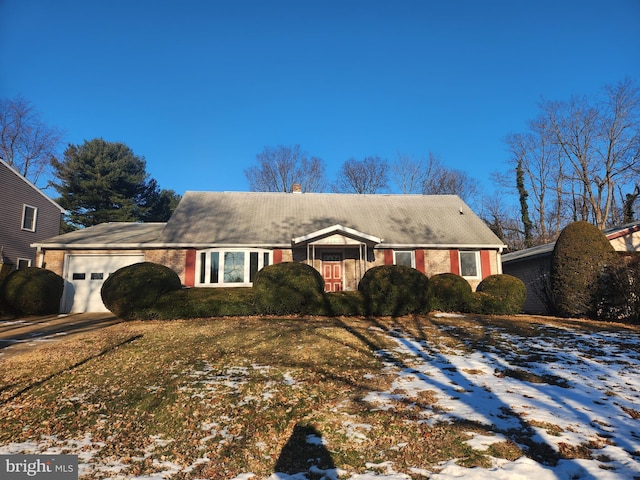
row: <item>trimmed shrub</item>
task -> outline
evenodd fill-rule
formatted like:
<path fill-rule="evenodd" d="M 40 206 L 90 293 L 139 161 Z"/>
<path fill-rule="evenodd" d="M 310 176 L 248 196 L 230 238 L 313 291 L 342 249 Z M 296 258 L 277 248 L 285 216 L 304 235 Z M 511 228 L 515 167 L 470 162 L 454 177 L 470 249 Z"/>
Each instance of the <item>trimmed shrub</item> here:
<path fill-rule="evenodd" d="M 430 278 L 433 301 L 432 305 L 434 309 L 446 312 L 467 312 L 472 310 L 473 298 L 471 285 L 462 277 L 452 273 L 445 273 L 435 275 Z"/>
<path fill-rule="evenodd" d="M 358 289 L 364 300 L 365 310 L 368 315 L 391 316 L 399 316 L 411 313 L 428 313 L 431 306 L 430 302 L 429 279 L 423 274 L 417 270 L 406 266 L 386 265 L 372 268 L 367 271 L 359 284 Z"/>
<path fill-rule="evenodd" d="M 611 265 L 606 266 L 598 282 L 597 317 L 602 320 L 636 324 L 640 323 L 640 255 L 634 255 L 630 257 L 619 257 L 617 261 Z"/>
<path fill-rule="evenodd" d="M 121 268 L 108 277 L 103 284 L 101 294 L 103 302 L 110 311 L 122 319 L 131 319 L 135 318 L 137 311 L 153 305 L 164 294 L 168 292 L 181 289 L 181 282 L 177 274 L 168 267 L 150 262 L 143 262 Z"/>
<path fill-rule="evenodd" d="M 521 312 L 526 298 L 526 286 L 519 278 L 509 275 L 504 274 L 500 275 L 491 275 L 482 280 L 476 289 L 476 298 L 479 310 L 479 313 L 490 314 L 516 314 Z"/>
<path fill-rule="evenodd" d="M 233 316 L 247 316 L 256 314 L 253 289 L 244 287 L 231 287 L 229 288 L 187 288 L 168 292 L 160 296 L 154 304 L 136 311 L 136 318 L 145 320 L 150 319 L 168 320 L 175 319 L 203 318 Z"/>
<path fill-rule="evenodd" d="M 324 294 L 324 280 L 318 271 L 306 264 L 295 262 L 285 262 L 267 266 L 256 273 L 253 285 L 254 297 L 257 313 L 262 314 L 280 315 L 297 314 L 324 314 L 327 310 Z"/>
<path fill-rule="evenodd" d="M 329 292 L 325 294 L 327 301 L 329 310 L 328 314 L 335 316 L 362 316 L 366 315 L 366 310 L 363 295 L 358 291 L 344 291 L 340 292 Z"/>
<path fill-rule="evenodd" d="M 0 294 L 7 306 L 19 313 L 29 315 L 58 313 L 64 286 L 64 280 L 58 275 L 51 271 L 35 267 L 29 267 L 11 272 L 0 285 Z"/>
<path fill-rule="evenodd" d="M 578 221 L 570 224 L 563 229 L 555 245 L 551 260 L 551 271 L 550 275 L 553 300 L 557 314 L 566 317 L 596 316 L 597 306 L 597 295 L 599 278 L 606 266 L 611 265 L 616 262 L 616 253 L 604 234 L 595 226 L 585 221 Z"/>

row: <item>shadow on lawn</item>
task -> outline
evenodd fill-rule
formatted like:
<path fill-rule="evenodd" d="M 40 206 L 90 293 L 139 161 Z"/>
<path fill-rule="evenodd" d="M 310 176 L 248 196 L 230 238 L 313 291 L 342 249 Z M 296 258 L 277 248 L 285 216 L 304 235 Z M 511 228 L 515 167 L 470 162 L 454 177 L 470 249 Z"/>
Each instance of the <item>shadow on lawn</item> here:
<path fill-rule="evenodd" d="M 410 371 L 417 377 L 445 391 L 451 391 L 461 402 L 483 414 L 487 418 L 495 417 L 496 423 L 501 423 L 499 419 L 506 420 L 513 425 L 509 428 L 501 429 L 494 424 L 493 430 L 501 433 L 523 447 L 527 452 L 529 457 L 543 465 L 553 467 L 562 459 L 572 461 L 573 459 L 564 457 L 550 444 L 539 438 L 526 420 L 498 397 L 486 391 L 484 385 L 476 385 L 470 377 L 451 365 L 438 349 L 430 347 L 429 337 L 421 323 L 415 317 L 406 324 L 407 316 L 402 320 L 398 318 L 392 318 L 389 323 L 371 317 L 367 319 L 379 329 L 394 337 L 409 350 L 424 361 L 433 365 L 447 365 L 445 375 L 452 384 L 462 388 L 462 392 L 452 390 L 452 385 L 439 382 L 415 370 L 393 351 L 384 351 L 385 360 L 392 363 L 401 370 Z M 341 322 L 344 328 L 367 345 L 372 351 L 380 353 L 378 345 L 365 334 Z M 409 325 L 415 329 L 417 345 L 406 339 L 403 333 Z M 579 478 L 586 480 L 596 480 L 581 466 L 575 466 L 580 472 Z M 440 334 L 454 338 L 455 334 L 434 323 Z M 482 402 L 478 402 L 478 396 L 485 396 Z M 464 419 L 460 418 L 460 423 L 465 423 Z"/>
<path fill-rule="evenodd" d="M 291 475 L 306 472 L 322 477 L 329 470 L 334 470 L 336 467 L 330 453 L 325 446 L 321 435 L 319 431 L 311 425 L 303 424 L 296 424 L 290 437 L 280 453 L 278 460 L 274 468 L 275 473 L 282 473 Z"/>

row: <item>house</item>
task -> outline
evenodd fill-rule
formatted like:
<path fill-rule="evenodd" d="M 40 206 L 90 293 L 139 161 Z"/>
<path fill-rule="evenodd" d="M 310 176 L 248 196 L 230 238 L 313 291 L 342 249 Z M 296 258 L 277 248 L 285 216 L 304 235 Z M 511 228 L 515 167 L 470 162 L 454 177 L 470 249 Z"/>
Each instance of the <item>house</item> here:
<path fill-rule="evenodd" d="M 502 255 L 502 268 L 504 273 L 520 278 L 525 283 L 527 290 L 527 296 L 523 309 L 526 313 L 537 314 L 550 314 L 550 294 L 548 281 L 550 272 L 552 254 L 555 246 L 555 242 Z M 627 255 L 640 252 L 640 222 L 636 222 L 608 229 L 603 232 L 615 250 L 621 254 Z"/>
<path fill-rule="evenodd" d="M 291 261 L 308 263 L 322 273 L 328 291 L 355 290 L 366 271 L 377 265 L 394 264 L 411 266 L 430 276 L 438 273 L 451 272 L 462 275 L 475 287 L 484 277 L 501 272 L 501 253 L 504 245 L 458 196 L 327 194 L 323 193 L 187 192 L 166 224 L 108 223 L 52 238 L 35 244 L 39 252 L 39 264 L 63 276 L 66 285 L 62 311 L 92 311 L 104 309 L 99 291 L 104 279 L 117 268 L 143 260 L 165 265 L 176 271 L 185 286 L 219 288 L 252 285 L 255 272 L 270 264 Z"/>
<path fill-rule="evenodd" d="M 30 245 L 59 234 L 63 209 L 5 161 L 0 158 L 0 268 L 5 274 L 9 270 L 24 268 L 35 264 L 36 258 L 36 249 Z"/>

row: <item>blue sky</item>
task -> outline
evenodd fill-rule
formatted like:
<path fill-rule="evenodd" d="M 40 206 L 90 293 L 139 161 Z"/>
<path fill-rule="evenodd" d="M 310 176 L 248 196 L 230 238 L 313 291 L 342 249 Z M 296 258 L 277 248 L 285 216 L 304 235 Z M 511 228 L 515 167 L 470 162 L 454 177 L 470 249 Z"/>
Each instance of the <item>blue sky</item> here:
<path fill-rule="evenodd" d="M 235 1 L 91 0 L 0 0 L 0 96 L 24 96 L 40 111 L 45 121 L 66 131 L 65 143 L 79 144 L 97 137 L 125 143 L 147 161 L 147 171 L 164 187 L 182 194 L 187 190 L 249 190 L 243 171 L 255 163 L 255 156 L 267 146 L 296 144 L 326 162 L 331 180 L 344 160 L 374 155 L 393 160 L 400 153 L 423 158 L 433 151 L 447 167 L 465 170 L 490 195 L 495 189 L 490 173 L 507 171 L 508 154 L 503 139 L 509 133 L 526 131 L 527 121 L 537 117 L 539 99 L 568 100 L 572 94 L 594 94 L 627 76 L 640 83 L 640 0 L 581 0 L 319 1 L 239 0 Z"/>

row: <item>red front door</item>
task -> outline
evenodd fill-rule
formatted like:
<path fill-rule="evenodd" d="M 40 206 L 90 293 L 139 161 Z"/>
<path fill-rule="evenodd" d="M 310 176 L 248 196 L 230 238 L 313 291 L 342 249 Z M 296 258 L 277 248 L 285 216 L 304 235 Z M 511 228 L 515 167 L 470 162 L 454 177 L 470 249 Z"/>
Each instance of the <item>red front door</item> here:
<path fill-rule="evenodd" d="M 324 253 L 322 257 L 322 270 L 325 283 L 325 290 L 328 292 L 343 291 L 342 254 Z"/>

